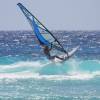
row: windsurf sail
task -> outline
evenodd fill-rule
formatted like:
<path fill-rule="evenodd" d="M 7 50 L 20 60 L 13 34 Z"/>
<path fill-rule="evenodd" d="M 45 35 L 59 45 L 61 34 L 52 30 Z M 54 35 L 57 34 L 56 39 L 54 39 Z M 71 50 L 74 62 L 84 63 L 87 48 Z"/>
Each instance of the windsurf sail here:
<path fill-rule="evenodd" d="M 30 12 L 20 3 L 17 4 L 23 13 L 26 17 L 30 24 L 34 32 L 34 33 L 36 36 L 40 44 L 41 45 L 45 45 L 51 48 L 51 47 L 58 50 L 59 51 L 64 52 L 62 53 L 67 53 L 67 52 L 63 47 L 56 37 L 52 34 L 52 32 L 47 29 L 34 15 Z"/>

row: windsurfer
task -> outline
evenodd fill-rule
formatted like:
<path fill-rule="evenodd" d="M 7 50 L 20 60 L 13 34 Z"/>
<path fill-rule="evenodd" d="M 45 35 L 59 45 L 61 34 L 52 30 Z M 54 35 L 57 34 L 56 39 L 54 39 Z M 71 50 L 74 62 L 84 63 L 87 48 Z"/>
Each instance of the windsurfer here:
<path fill-rule="evenodd" d="M 47 58 L 52 60 L 53 59 L 57 58 L 61 60 L 65 60 L 67 58 L 65 57 L 60 57 L 56 55 L 52 56 L 51 57 L 50 52 L 52 48 L 50 48 L 47 46 L 43 46 L 43 49 L 44 53 L 47 57 Z"/>
<path fill-rule="evenodd" d="M 40 44 L 43 48 L 44 53 L 47 57 L 48 59 L 56 61 L 62 60 L 60 61 L 65 61 L 70 58 L 73 54 L 76 54 L 74 53 L 78 50 L 79 46 L 74 48 L 69 52 L 66 51 L 57 39 L 52 33 L 52 32 L 47 29 L 34 15 L 30 12 L 20 3 L 18 3 L 18 5 L 23 13 L 26 17 L 30 24 L 33 30 L 36 37 Z M 54 57 L 52 52 L 51 52 L 51 48 L 53 52 L 54 50 L 54 54 L 56 51 L 57 55 L 55 53 Z M 42 34 L 42 32 L 44 33 L 48 33 L 45 35 L 46 34 Z M 52 41 L 55 43 L 50 42 Z M 49 47 L 50 45 L 52 46 L 50 47 Z M 52 45 L 53 44 L 53 47 Z M 58 59 L 55 59 L 56 58 Z"/>

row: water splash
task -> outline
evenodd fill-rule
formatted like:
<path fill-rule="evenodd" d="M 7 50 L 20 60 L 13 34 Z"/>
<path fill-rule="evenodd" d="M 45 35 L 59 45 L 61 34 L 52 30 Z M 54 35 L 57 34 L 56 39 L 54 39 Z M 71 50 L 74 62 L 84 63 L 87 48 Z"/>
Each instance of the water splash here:
<path fill-rule="evenodd" d="M 49 61 L 45 61 L 43 62 L 39 61 L 35 61 L 31 62 L 33 61 L 19 62 L 15 63 L 6 65 L 0 65 L 0 79 L 5 78 L 9 78 L 13 79 L 20 78 L 30 78 L 39 79 L 56 80 L 69 80 L 67 79 L 75 80 L 80 79 L 78 80 L 83 80 L 90 79 L 95 77 L 99 77 L 100 75 L 100 70 L 99 72 L 100 68 L 100 61 L 98 60 L 83 60 L 75 59 L 71 59 L 62 64 L 58 63 L 60 64 L 55 64 Z M 96 68 L 95 66 L 96 64 Z M 91 70 L 92 69 L 94 70 Z"/>

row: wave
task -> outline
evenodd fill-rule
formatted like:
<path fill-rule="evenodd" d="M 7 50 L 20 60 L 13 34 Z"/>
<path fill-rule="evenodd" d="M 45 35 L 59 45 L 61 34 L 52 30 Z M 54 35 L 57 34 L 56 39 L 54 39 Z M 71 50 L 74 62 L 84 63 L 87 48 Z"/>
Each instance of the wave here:
<path fill-rule="evenodd" d="M 74 80 L 84 80 L 91 79 L 97 77 L 99 77 L 100 75 L 100 61 L 98 60 L 81 60 L 75 59 L 71 59 L 62 64 L 60 63 L 53 63 L 49 61 L 27 61 L 19 62 L 11 64 L 5 65 L 0 65 L 0 79 L 8 78 L 13 79 L 31 78 L 38 79 L 56 80 L 69 80 L 67 79 Z"/>
<path fill-rule="evenodd" d="M 47 65 L 48 64 L 50 63 L 42 64 L 41 62 L 37 61 L 33 62 L 35 61 L 31 62 L 32 61 L 26 61 L 24 62 L 23 60 L 22 62 L 18 62 L 13 64 L 5 65 L 0 65 L 0 69 L 11 69 L 21 67 L 42 67 Z"/>
<path fill-rule="evenodd" d="M 9 73 L 0 74 L 0 79 L 6 79 L 4 78 L 11 79 L 25 79 L 29 78 L 38 79 L 53 80 L 87 80 L 92 79 L 96 77 L 99 77 L 100 75 L 100 71 L 95 72 L 91 73 L 86 72 L 86 73 L 81 72 L 83 73 L 79 72 L 81 73 L 72 73 L 64 75 L 40 75 L 37 73 L 38 74 L 34 73 L 36 74 L 32 73 L 31 73 L 27 71 L 23 73 L 13 73 L 7 74 Z"/>

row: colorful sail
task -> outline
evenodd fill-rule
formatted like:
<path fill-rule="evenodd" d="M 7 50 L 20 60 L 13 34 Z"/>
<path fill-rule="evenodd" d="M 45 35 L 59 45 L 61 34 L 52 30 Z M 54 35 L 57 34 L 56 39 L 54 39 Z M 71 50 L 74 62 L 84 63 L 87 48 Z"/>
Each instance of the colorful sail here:
<path fill-rule="evenodd" d="M 32 14 L 20 3 L 16 4 L 18 5 L 23 13 L 26 17 L 30 24 L 37 38 L 40 43 L 40 45 L 46 45 L 46 46 L 54 48 L 64 53 L 68 53 L 66 51 L 60 43 L 55 37 L 42 23 Z"/>

